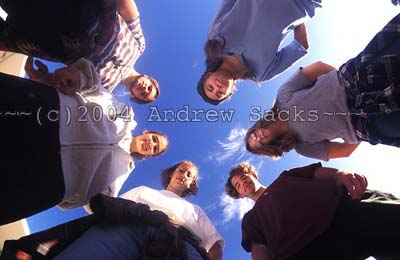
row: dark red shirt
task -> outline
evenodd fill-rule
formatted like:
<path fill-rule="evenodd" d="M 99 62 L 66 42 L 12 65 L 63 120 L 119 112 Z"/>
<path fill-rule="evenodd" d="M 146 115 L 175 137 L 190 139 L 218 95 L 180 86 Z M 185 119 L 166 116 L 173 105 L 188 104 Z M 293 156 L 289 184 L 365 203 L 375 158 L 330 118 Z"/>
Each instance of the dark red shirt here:
<path fill-rule="evenodd" d="M 268 249 L 269 258 L 275 260 L 286 259 L 307 245 L 322 233 L 330 226 L 340 199 L 342 194 L 338 188 L 335 182 L 326 180 L 316 180 L 314 177 L 315 170 L 322 166 L 319 162 L 305 167 L 292 169 L 284 172 L 267 188 L 265 192 L 256 202 L 253 208 L 244 216 L 242 224 L 242 245 L 245 250 L 251 252 L 252 243 L 267 245 Z"/>

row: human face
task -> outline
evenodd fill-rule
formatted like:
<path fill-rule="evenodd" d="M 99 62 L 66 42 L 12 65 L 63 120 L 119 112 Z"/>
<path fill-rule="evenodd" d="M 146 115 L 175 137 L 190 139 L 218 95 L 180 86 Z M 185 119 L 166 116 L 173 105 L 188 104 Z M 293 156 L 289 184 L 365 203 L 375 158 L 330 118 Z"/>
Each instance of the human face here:
<path fill-rule="evenodd" d="M 164 136 L 154 133 L 148 132 L 144 132 L 142 135 L 136 136 L 135 141 L 135 145 L 137 153 L 138 153 L 145 156 L 153 156 L 157 155 L 161 153 L 166 149 L 168 142 Z"/>
<path fill-rule="evenodd" d="M 222 71 L 216 71 L 214 72 L 210 72 L 204 84 L 204 91 L 207 97 L 213 100 L 223 100 L 232 94 L 232 93 L 234 89 L 234 81 L 229 73 Z"/>
<path fill-rule="evenodd" d="M 155 100 L 157 95 L 157 87 L 153 85 L 152 81 L 150 80 L 148 76 L 143 75 L 138 77 L 133 80 L 130 86 L 131 96 L 146 102 L 150 102 Z"/>
<path fill-rule="evenodd" d="M 175 170 L 172 174 L 171 177 L 169 184 L 168 183 L 169 190 L 174 190 L 180 192 L 180 193 L 185 191 L 186 190 L 191 188 L 191 184 L 197 179 L 198 173 L 197 168 L 193 166 L 185 164 L 180 164 Z"/>
<path fill-rule="evenodd" d="M 270 133 L 269 129 L 264 129 L 260 127 L 253 129 L 249 136 L 247 140 L 247 142 L 251 149 L 256 149 L 262 147 L 262 145 L 266 145 L 270 143 L 272 140 L 271 131 Z"/>
<path fill-rule="evenodd" d="M 255 179 L 254 175 L 250 174 L 246 174 L 240 175 L 236 175 L 232 177 L 231 182 L 232 185 L 238 193 L 241 198 L 245 197 L 249 197 L 252 194 L 256 192 L 255 183 L 256 177 Z"/>

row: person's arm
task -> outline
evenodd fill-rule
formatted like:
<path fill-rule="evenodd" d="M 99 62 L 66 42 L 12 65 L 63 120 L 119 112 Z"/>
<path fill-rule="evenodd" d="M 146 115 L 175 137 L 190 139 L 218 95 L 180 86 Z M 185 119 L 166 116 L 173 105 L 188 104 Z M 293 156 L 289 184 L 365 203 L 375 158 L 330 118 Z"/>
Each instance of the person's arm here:
<path fill-rule="evenodd" d="M 335 67 L 332 66 L 321 61 L 318 61 L 308 66 L 303 68 L 301 71 L 305 78 L 309 80 L 310 81 L 316 81 L 320 75 L 326 74 L 327 73 L 333 70 L 335 70 Z"/>
<path fill-rule="evenodd" d="M 315 179 L 336 181 L 337 185 L 342 185 L 346 188 L 350 195 L 354 199 L 360 199 L 364 193 L 368 185 L 368 182 L 365 176 L 354 173 L 350 173 L 345 171 L 332 168 L 321 167 L 316 169 L 314 173 Z"/>
<path fill-rule="evenodd" d="M 66 67 L 58 69 L 53 73 L 50 73 L 47 66 L 45 64 L 38 60 L 33 61 L 33 57 L 28 57 L 25 64 L 25 70 L 30 79 L 46 85 L 51 86 L 55 88 L 61 92 L 65 94 L 73 94 L 80 90 L 81 80 L 79 72 L 75 69 L 70 67 Z M 37 67 L 37 69 L 34 68 L 34 62 Z"/>
<path fill-rule="evenodd" d="M 276 76 L 283 72 L 291 66 L 302 57 L 307 54 L 307 50 L 309 46 L 308 41 L 306 28 L 304 23 L 297 26 L 294 30 L 294 39 L 290 43 L 279 50 L 278 49 L 275 56 L 272 61 L 268 66 L 263 74 L 260 79 L 260 81 L 263 81 L 272 79 Z"/>
<path fill-rule="evenodd" d="M 253 243 L 252 245 L 251 252 L 252 260 L 269 260 L 267 252 L 268 252 L 267 247 L 266 245 L 261 244 L 257 244 Z"/>
<path fill-rule="evenodd" d="M 272 62 L 268 66 L 263 74 L 260 78 L 260 81 L 264 81 L 273 79 L 273 78 L 286 70 L 290 67 L 297 61 L 305 55 L 307 54 L 307 50 L 297 40 L 293 40 L 290 44 L 280 49 L 276 54 Z"/>
<path fill-rule="evenodd" d="M 330 141 L 328 151 L 328 157 L 329 159 L 336 158 L 347 157 L 351 155 L 355 149 L 359 146 L 360 142 L 355 144 L 353 144 L 343 143 Z"/>
<path fill-rule="evenodd" d="M 306 27 L 304 23 L 302 23 L 294 29 L 294 38 L 306 49 L 310 48 L 309 47 L 307 33 Z"/>
<path fill-rule="evenodd" d="M 138 9 L 134 0 L 117 0 L 118 12 L 121 17 L 126 21 L 129 21 L 137 19 L 139 17 L 139 13 Z"/>
<path fill-rule="evenodd" d="M 213 245 L 208 252 L 208 256 L 210 260 L 221 260 L 223 255 L 222 247 L 221 246 L 220 241 L 216 241 Z"/>

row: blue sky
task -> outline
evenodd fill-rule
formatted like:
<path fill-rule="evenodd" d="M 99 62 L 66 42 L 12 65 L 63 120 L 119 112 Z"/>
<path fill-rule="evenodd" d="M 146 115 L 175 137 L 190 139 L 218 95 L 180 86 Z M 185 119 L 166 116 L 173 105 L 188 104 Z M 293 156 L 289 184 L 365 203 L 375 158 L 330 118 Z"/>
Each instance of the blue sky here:
<path fill-rule="evenodd" d="M 224 184 L 230 168 L 234 165 L 245 160 L 252 162 L 259 170 L 261 181 L 266 184 L 270 183 L 282 170 L 315 162 L 315 160 L 300 157 L 292 151 L 279 161 L 253 156 L 245 152 L 242 140 L 244 132 L 252 123 L 249 118 L 252 107 L 259 107 L 262 111 L 270 107 L 279 85 L 297 68 L 319 60 L 338 66 L 360 52 L 377 31 L 400 10 L 392 5 L 389 0 L 345 0 L 325 1 L 323 9 L 318 9 L 314 18 L 306 23 L 308 30 L 310 46 L 309 54 L 290 70 L 259 87 L 249 82 L 241 82 L 231 101 L 217 107 L 203 103 L 195 90 L 198 79 L 204 69 L 204 61 L 203 46 L 207 36 L 208 27 L 219 4 L 217 0 L 137 0 L 147 44 L 145 52 L 136 64 L 136 71 L 154 76 L 160 82 L 161 96 L 157 101 L 148 105 L 133 105 L 138 126 L 133 133 L 138 134 L 145 129 L 158 130 L 166 133 L 170 141 L 169 149 L 163 156 L 136 162 L 136 167 L 121 191 L 123 192 L 140 185 L 161 189 L 160 180 L 160 171 L 180 160 L 191 160 L 199 166 L 201 176 L 199 194 L 188 199 L 203 208 L 216 225 L 219 231 L 225 239 L 224 259 L 250 259 L 250 254 L 245 253 L 240 246 L 241 233 L 240 228 L 241 216 L 251 204 L 247 201 L 234 201 L 224 197 Z M 400 152 L 397 148 L 362 144 L 350 158 L 333 160 L 323 165 L 366 174 L 369 179 L 370 187 L 383 189 L 400 195 L 398 184 L 399 176 L 397 164 Z M 86 213 L 81 209 L 62 211 L 57 208 L 53 208 L 27 219 L 31 230 L 35 232 L 78 217 Z M 185 119 L 187 110 L 189 122 L 171 121 L 171 114 L 164 120 L 163 114 L 166 109 L 172 109 L 176 112 L 180 111 L 180 118 Z M 127 91 L 120 86 L 116 92 L 117 98 L 130 104 Z M 230 122 L 223 122 L 222 118 L 214 115 L 220 113 L 231 113 L 232 117 Z M 216 110 L 209 114 L 210 119 L 217 119 L 216 122 L 207 122 L 206 117 L 200 110 Z M 159 112 L 164 122 L 156 122 L 154 111 Z M 193 122 L 197 110 L 199 122 Z M 51 64 L 53 69 L 61 65 Z"/>

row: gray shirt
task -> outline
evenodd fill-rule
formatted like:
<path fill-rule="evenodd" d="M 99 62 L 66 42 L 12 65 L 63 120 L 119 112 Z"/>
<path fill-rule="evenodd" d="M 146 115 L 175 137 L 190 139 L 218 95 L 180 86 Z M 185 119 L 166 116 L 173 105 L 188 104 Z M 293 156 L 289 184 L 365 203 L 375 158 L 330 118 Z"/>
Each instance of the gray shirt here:
<path fill-rule="evenodd" d="M 240 56 L 244 64 L 254 75 L 257 80 L 261 81 L 265 81 L 270 79 L 284 71 L 307 53 L 303 46 L 295 39 L 285 46 L 280 46 L 286 35 L 305 20 L 303 19 L 314 16 L 315 8 L 320 6 L 321 0 L 223 0 L 211 25 L 208 35 L 208 39 L 214 39 L 225 40 L 225 55 Z"/>
<path fill-rule="evenodd" d="M 320 76 L 316 82 L 311 82 L 305 78 L 300 70 L 296 73 L 283 84 L 278 91 L 277 98 L 281 117 L 287 118 L 289 129 L 297 133 L 302 143 L 297 145 L 295 149 L 298 153 L 308 157 L 324 160 L 328 160 L 327 156 L 329 145 L 329 141 L 337 138 L 341 138 L 347 143 L 357 143 L 358 139 L 351 123 L 351 116 L 346 101 L 346 96 L 343 85 L 340 85 L 336 69 Z"/>

